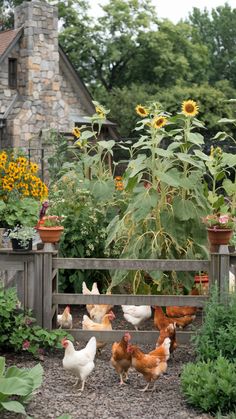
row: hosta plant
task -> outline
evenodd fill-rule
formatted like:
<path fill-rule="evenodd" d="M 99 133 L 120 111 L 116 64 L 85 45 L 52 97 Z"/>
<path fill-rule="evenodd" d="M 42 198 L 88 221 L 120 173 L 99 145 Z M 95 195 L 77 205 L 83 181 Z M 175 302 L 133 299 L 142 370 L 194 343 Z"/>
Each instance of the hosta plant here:
<path fill-rule="evenodd" d="M 34 367 L 30 369 L 20 368 L 13 366 L 6 368 L 5 361 L 5 357 L 0 357 L 0 411 L 6 410 L 12 412 L 20 414 L 26 416 L 30 419 L 26 412 L 24 405 L 29 402 L 31 398 L 34 391 L 42 384 L 43 374 L 43 370 L 42 365 L 38 364 Z"/>

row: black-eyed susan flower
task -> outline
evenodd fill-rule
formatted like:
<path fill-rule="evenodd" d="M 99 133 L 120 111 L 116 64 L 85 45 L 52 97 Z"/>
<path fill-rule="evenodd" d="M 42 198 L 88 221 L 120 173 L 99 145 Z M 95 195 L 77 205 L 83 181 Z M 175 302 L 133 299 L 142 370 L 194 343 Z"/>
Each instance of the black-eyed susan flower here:
<path fill-rule="evenodd" d="M 104 118 L 105 118 L 105 111 L 101 106 L 97 106 L 96 105 L 95 110 L 99 117 Z"/>
<path fill-rule="evenodd" d="M 137 105 L 135 109 L 137 114 L 142 117 L 145 117 L 149 115 L 149 110 L 145 107 L 139 104 L 140 105 Z"/>
<path fill-rule="evenodd" d="M 72 130 L 72 133 L 76 138 L 80 138 L 81 134 L 81 132 L 78 127 L 76 127 Z"/>
<path fill-rule="evenodd" d="M 152 122 L 152 127 L 157 129 L 161 128 L 166 125 L 167 121 L 167 118 L 163 116 L 157 116 L 159 117 L 155 117 Z"/>
<path fill-rule="evenodd" d="M 182 112 L 185 116 L 189 117 L 193 117 L 197 115 L 199 111 L 199 107 L 195 101 L 191 100 L 187 100 L 182 103 Z"/>

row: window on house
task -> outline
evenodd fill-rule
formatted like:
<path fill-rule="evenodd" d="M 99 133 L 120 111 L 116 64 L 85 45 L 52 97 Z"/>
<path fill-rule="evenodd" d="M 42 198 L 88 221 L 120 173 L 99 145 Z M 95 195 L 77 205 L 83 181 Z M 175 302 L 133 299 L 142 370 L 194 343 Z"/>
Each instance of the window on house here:
<path fill-rule="evenodd" d="M 9 58 L 8 63 L 8 81 L 9 87 L 15 89 L 17 86 L 17 59 L 13 58 Z"/>

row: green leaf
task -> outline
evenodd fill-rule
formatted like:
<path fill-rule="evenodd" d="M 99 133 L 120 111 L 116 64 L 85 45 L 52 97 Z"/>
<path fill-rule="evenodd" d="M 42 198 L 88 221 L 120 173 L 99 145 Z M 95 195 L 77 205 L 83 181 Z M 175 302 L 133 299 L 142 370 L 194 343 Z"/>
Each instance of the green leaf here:
<path fill-rule="evenodd" d="M 181 221 L 185 221 L 190 219 L 194 219 L 196 217 L 195 210 L 195 206 L 193 202 L 185 200 L 180 197 L 176 197 L 173 201 L 173 208 L 176 219 L 177 218 Z"/>
<path fill-rule="evenodd" d="M 27 371 L 28 377 L 32 379 L 33 381 L 33 387 L 32 391 L 33 391 L 39 387 L 41 386 L 43 377 L 43 373 L 44 371 L 42 366 L 40 365 L 42 364 L 38 364 L 32 368 L 31 369 Z"/>
<path fill-rule="evenodd" d="M 210 161 L 211 159 L 210 160 L 210 156 L 207 155 L 200 150 L 194 150 L 194 154 L 202 160 L 206 161 Z"/>
<path fill-rule="evenodd" d="M 4 357 L 0 357 L 0 377 L 2 377 L 5 371 L 5 359 Z"/>
<path fill-rule="evenodd" d="M 5 402 L 2 402 L 0 403 L 5 410 L 17 413 L 26 415 L 26 413 L 25 409 L 23 405 L 17 401 L 9 401 Z"/>
<path fill-rule="evenodd" d="M 2 393 L 6 395 L 12 395 L 12 394 L 16 395 L 25 396 L 32 392 L 33 383 L 32 379 L 27 379 L 25 378 L 23 379 L 16 377 L 12 378 L 0 378 L 0 393 Z"/>
<path fill-rule="evenodd" d="M 85 140 L 89 139 L 90 138 L 94 137 L 94 132 L 93 132 L 86 130 L 87 131 L 83 131 L 81 134 L 81 137 L 77 140 L 79 141 L 84 139 Z"/>
<path fill-rule="evenodd" d="M 113 140 L 109 140 L 107 141 L 98 141 L 97 144 L 102 148 L 107 150 L 111 150 L 115 144 L 115 141 Z"/>
<path fill-rule="evenodd" d="M 219 132 L 211 139 L 213 140 L 218 139 L 216 140 L 222 141 L 226 139 L 229 135 L 225 132 Z"/>
<path fill-rule="evenodd" d="M 218 119 L 218 123 L 236 123 L 236 119 L 233 119 L 223 118 L 219 120 Z"/>
<path fill-rule="evenodd" d="M 204 144 L 204 138 L 201 134 L 197 133 L 190 133 L 188 139 L 191 143 L 198 145 Z"/>
<path fill-rule="evenodd" d="M 72 419 L 72 416 L 69 414 L 64 414 L 60 416 L 56 419 Z"/>

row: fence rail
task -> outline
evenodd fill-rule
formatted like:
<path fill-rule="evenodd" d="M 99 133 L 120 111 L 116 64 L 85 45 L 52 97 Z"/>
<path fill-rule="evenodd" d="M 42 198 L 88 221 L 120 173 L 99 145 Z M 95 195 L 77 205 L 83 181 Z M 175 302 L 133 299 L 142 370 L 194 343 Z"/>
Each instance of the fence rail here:
<path fill-rule="evenodd" d="M 229 276 L 235 272 L 236 254 L 229 254 L 227 246 L 220 246 L 217 252 L 211 254 L 210 260 L 141 260 L 82 258 L 60 258 L 53 246 L 46 244 L 43 250 L 37 250 L 20 254 L 9 249 L 0 249 L 0 271 L 10 271 L 10 276 L 6 281 L 5 286 L 16 285 L 19 297 L 24 307 L 32 309 L 39 325 L 49 329 L 55 328 L 59 304 L 64 305 L 107 304 L 116 305 L 138 305 L 165 306 L 169 305 L 203 307 L 208 300 L 208 296 L 199 295 L 195 296 L 183 295 L 104 295 L 63 294 L 58 292 L 58 269 L 108 270 L 121 269 L 125 270 L 164 271 L 172 271 L 195 272 L 203 271 L 209 273 L 210 284 L 217 281 L 220 291 L 220 297 L 223 301 L 225 293 L 229 286 Z M 126 331 L 122 330 L 104 331 L 98 332 L 72 329 L 70 331 L 76 339 L 87 339 L 91 336 L 96 336 L 99 340 L 110 342 L 121 338 Z M 129 330 L 137 343 L 149 342 L 156 342 L 159 332 L 155 330 L 147 331 L 137 331 Z M 180 343 L 187 343 L 194 332 L 188 331 L 178 332 L 178 339 Z"/>

